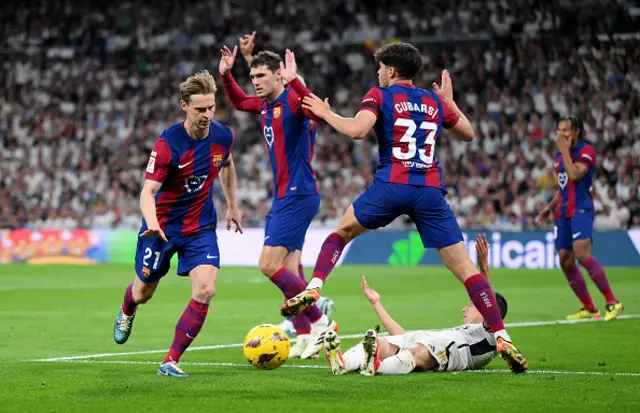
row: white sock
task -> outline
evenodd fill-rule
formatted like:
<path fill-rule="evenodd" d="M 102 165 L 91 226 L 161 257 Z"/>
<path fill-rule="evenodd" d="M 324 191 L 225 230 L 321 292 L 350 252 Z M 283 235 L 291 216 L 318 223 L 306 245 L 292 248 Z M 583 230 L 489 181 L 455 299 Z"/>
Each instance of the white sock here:
<path fill-rule="evenodd" d="M 323 327 L 328 325 L 330 321 L 329 317 L 325 314 L 323 313 L 321 317 L 316 321 L 312 323 L 311 322 L 312 327 L 317 327 L 321 326 Z"/>
<path fill-rule="evenodd" d="M 322 288 L 324 282 L 322 279 L 315 277 L 314 276 L 307 286 L 307 289 Z"/>
<path fill-rule="evenodd" d="M 365 361 L 365 354 L 362 343 L 361 343 L 346 351 L 343 355 L 343 359 L 345 364 L 345 368 L 348 372 L 352 372 L 359 371 L 361 367 Z"/>
<path fill-rule="evenodd" d="M 500 337 L 505 340 L 511 342 L 512 342 L 510 337 L 508 333 L 507 333 L 505 329 L 503 329 L 496 332 L 494 332 L 494 336 L 496 339 L 496 340 Z"/>
<path fill-rule="evenodd" d="M 376 374 L 385 375 L 398 375 L 407 374 L 411 372 L 415 369 L 416 365 L 415 359 L 409 350 L 402 350 L 397 355 L 384 359 L 381 363 Z"/>

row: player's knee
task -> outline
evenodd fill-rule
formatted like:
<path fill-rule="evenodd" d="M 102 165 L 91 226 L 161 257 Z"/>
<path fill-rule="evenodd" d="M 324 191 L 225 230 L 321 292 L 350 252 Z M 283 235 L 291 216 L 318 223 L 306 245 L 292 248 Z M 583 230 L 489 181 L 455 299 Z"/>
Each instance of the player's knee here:
<path fill-rule="evenodd" d="M 197 301 L 203 303 L 208 303 L 212 300 L 216 293 L 215 283 L 211 283 L 209 284 L 205 284 L 194 286 L 193 291 L 193 298 Z"/>
<path fill-rule="evenodd" d="M 429 352 L 424 345 L 420 344 L 412 344 L 408 349 L 414 358 L 416 370 L 425 371 L 432 370 L 437 367 L 437 362 L 434 358 Z"/>
<path fill-rule="evenodd" d="M 588 261 L 591 256 L 591 254 L 587 251 L 575 251 L 575 257 L 583 266 Z"/>
<path fill-rule="evenodd" d="M 132 291 L 132 295 L 135 302 L 139 304 L 143 304 L 147 302 L 152 298 L 155 289 L 145 288 L 138 289 L 140 290 L 135 289 Z"/>
<path fill-rule="evenodd" d="M 276 261 L 267 257 L 261 257 L 259 261 L 259 266 L 260 270 L 264 275 L 268 277 L 272 277 L 284 264 Z"/>
<path fill-rule="evenodd" d="M 565 254 L 567 255 L 560 256 L 559 261 L 561 269 L 566 272 L 567 271 L 571 270 L 575 265 L 575 258 L 573 254 Z"/>

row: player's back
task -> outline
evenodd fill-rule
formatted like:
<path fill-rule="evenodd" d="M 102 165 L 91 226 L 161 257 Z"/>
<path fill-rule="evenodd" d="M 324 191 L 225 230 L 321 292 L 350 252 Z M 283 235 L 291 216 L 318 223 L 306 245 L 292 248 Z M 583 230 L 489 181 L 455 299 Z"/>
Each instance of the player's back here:
<path fill-rule="evenodd" d="M 217 219 L 212 196 L 213 181 L 218 175 L 233 143 L 233 134 L 227 127 L 215 121 L 210 123 L 209 136 L 200 140 L 193 139 L 187 132 L 182 121 L 174 124 L 163 131 L 155 145 L 147 170 L 146 178 L 163 183 L 156 196 L 156 212 L 160 226 L 168 237 L 190 235 L 205 227 L 215 228 Z M 143 230 L 147 226 L 143 219 Z"/>
<path fill-rule="evenodd" d="M 497 356 L 496 347 L 496 341 L 492 332 L 486 329 L 483 324 L 466 324 L 461 326 L 440 331 L 436 333 L 446 340 L 450 342 L 449 352 L 457 352 L 460 356 L 458 359 L 460 366 L 451 366 L 453 370 L 479 369 L 483 367 L 493 360 Z M 457 359 L 450 356 L 451 360 Z"/>
<path fill-rule="evenodd" d="M 378 118 L 374 128 L 379 144 L 379 154 L 380 164 L 375 177 L 387 182 L 444 188 L 442 173 L 438 160 L 435 154 L 435 146 L 442 127 L 445 113 L 441 100 L 435 93 L 403 83 L 397 83 L 388 87 L 378 87 L 380 100 Z"/>
<path fill-rule="evenodd" d="M 555 166 L 561 197 L 556 214 L 556 218 L 570 218 L 574 216 L 577 210 L 585 210 L 592 211 L 594 207 L 590 191 L 591 189 L 595 166 L 596 155 L 594 147 L 583 141 L 578 141 L 576 145 L 570 149 L 570 155 L 574 163 L 582 163 L 588 168 L 587 172 L 579 181 L 575 182 L 570 180 L 566 171 L 565 164 L 559 151 L 556 154 L 556 159 Z"/>

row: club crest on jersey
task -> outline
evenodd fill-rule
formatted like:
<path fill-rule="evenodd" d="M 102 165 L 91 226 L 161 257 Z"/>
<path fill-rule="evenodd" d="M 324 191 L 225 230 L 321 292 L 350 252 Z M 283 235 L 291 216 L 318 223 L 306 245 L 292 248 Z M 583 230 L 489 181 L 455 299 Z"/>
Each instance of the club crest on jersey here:
<path fill-rule="evenodd" d="M 276 119 L 280 117 L 281 115 L 281 107 L 279 106 L 275 107 L 274 106 L 273 113 L 273 118 Z"/>
<path fill-rule="evenodd" d="M 214 154 L 212 157 L 212 164 L 214 167 L 218 167 L 222 164 L 223 160 L 223 154 Z"/>
<path fill-rule="evenodd" d="M 558 182 L 559 186 L 563 189 L 565 188 L 568 181 L 568 177 L 565 171 L 561 173 L 558 173 Z"/>
<path fill-rule="evenodd" d="M 274 136 L 273 129 L 274 128 L 270 127 L 265 126 L 263 132 L 266 142 L 270 148 L 273 144 Z"/>
<path fill-rule="evenodd" d="M 203 186 L 207 179 L 207 175 L 201 175 L 199 176 L 193 175 L 186 179 L 184 187 L 188 193 L 194 193 L 200 190 Z"/>

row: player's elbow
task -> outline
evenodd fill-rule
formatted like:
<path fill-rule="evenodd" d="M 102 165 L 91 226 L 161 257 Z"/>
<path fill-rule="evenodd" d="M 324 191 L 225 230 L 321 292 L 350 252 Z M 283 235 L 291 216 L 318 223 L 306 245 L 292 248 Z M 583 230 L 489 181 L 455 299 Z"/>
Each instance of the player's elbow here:
<path fill-rule="evenodd" d="M 472 125 L 468 121 L 461 119 L 451 130 L 458 139 L 466 142 L 470 142 L 474 140 L 475 134 Z"/>
<path fill-rule="evenodd" d="M 367 135 L 368 134 L 368 130 L 366 129 L 355 127 L 349 134 L 350 137 L 355 140 L 360 140 L 364 139 Z"/>
<path fill-rule="evenodd" d="M 465 142 L 470 142 L 474 140 L 475 136 L 473 129 L 469 126 L 468 130 L 467 128 L 466 128 L 456 131 L 456 136 L 461 140 Z"/>

